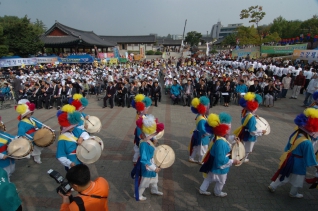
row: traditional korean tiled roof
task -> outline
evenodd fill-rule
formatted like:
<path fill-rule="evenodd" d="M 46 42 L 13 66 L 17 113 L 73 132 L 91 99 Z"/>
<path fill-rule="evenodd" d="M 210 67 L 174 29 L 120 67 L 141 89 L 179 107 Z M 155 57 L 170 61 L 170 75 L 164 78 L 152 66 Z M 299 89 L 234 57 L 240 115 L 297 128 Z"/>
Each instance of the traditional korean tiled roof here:
<path fill-rule="evenodd" d="M 84 45 L 95 45 L 98 47 L 110 47 L 114 46 L 114 44 L 105 40 L 102 39 L 92 31 L 85 31 L 72 28 L 64 25 L 58 22 L 57 21 L 54 25 L 41 36 L 40 35 L 40 40 L 47 45 L 71 44 L 72 43 L 80 42 Z M 55 35 L 50 34 L 56 30 L 60 30 L 61 34 Z"/>
<path fill-rule="evenodd" d="M 165 39 L 157 39 L 157 43 L 158 45 L 171 46 L 181 46 L 182 42 L 182 40 Z"/>
<path fill-rule="evenodd" d="M 121 44 L 129 44 L 134 43 L 138 44 L 147 43 L 154 43 L 156 42 L 156 38 L 155 35 L 145 35 L 127 36 L 106 36 L 102 35 L 99 37 L 106 41 L 113 43 L 114 45 Z"/>

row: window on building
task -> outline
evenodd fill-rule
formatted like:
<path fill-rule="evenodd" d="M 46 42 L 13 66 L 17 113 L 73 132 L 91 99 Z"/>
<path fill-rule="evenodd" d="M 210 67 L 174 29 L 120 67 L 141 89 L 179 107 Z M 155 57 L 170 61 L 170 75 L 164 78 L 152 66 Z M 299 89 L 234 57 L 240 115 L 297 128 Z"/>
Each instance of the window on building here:
<path fill-rule="evenodd" d="M 125 50 L 125 44 L 122 44 L 122 49 Z"/>

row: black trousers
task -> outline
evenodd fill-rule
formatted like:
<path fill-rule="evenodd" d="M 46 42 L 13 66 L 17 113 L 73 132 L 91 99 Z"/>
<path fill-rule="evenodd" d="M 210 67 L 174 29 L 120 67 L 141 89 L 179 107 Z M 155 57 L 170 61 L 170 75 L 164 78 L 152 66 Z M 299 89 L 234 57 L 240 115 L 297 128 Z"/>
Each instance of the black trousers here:
<path fill-rule="evenodd" d="M 161 99 L 161 95 L 157 95 L 155 94 L 153 98 L 154 98 L 155 104 L 156 107 L 157 105 L 158 99 L 160 103 Z"/>
<path fill-rule="evenodd" d="M 50 101 L 50 106 L 53 106 L 56 101 L 56 106 L 59 107 L 61 107 L 61 97 L 55 97 L 57 98 L 52 97 Z"/>
<path fill-rule="evenodd" d="M 116 100 L 118 104 L 118 106 L 120 106 L 124 107 L 125 105 L 125 95 L 123 95 L 117 94 L 116 99 Z"/>
<path fill-rule="evenodd" d="M 38 107 L 42 107 L 42 103 L 44 103 L 45 108 L 48 108 L 49 106 L 50 96 L 43 96 L 39 98 L 38 103 Z"/>
<path fill-rule="evenodd" d="M 107 106 L 107 101 L 108 99 L 112 108 L 113 106 L 113 98 L 112 94 L 109 98 L 107 95 L 103 98 L 104 104 L 104 106 Z"/>

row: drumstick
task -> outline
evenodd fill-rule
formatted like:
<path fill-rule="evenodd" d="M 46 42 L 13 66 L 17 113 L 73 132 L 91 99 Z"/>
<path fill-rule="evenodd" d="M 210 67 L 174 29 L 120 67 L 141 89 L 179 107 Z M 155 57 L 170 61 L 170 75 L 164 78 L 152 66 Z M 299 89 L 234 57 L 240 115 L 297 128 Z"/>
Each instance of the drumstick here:
<path fill-rule="evenodd" d="M 257 119 L 259 119 L 266 127 L 267 124 L 262 121 L 258 116 Z"/>
<path fill-rule="evenodd" d="M 7 155 L 10 156 L 21 149 L 21 147 L 18 148 L 9 154 Z"/>
<path fill-rule="evenodd" d="M 168 152 L 159 166 L 159 169 L 166 158 L 170 151 L 168 151 Z"/>
<path fill-rule="evenodd" d="M 82 146 L 89 154 L 89 150 L 81 144 L 79 145 Z"/>
<path fill-rule="evenodd" d="M 88 122 L 91 123 L 94 127 L 94 125 L 91 121 L 87 119 Z"/>

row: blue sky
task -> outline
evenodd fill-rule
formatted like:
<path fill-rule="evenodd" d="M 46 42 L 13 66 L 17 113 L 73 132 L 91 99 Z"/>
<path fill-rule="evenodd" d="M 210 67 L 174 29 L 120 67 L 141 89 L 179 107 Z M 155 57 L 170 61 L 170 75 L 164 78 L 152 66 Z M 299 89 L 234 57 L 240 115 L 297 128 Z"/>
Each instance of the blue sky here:
<path fill-rule="evenodd" d="M 223 25 L 234 23 L 243 23 L 248 26 L 248 21 L 239 19 L 240 11 L 252 5 L 262 5 L 266 15 L 261 24 L 267 24 L 280 15 L 289 20 L 305 20 L 318 13 L 318 0 L 230 0 L 112 0 L 114 1 L 106 0 L 0 0 L 0 16 L 9 15 L 22 17 L 26 14 L 33 22 L 37 18 L 43 21 L 48 28 L 52 26 L 56 20 L 65 25 L 75 28 L 94 32 L 100 35 L 146 35 L 152 33 L 157 33 L 158 35 L 177 34 L 183 34 L 184 20 L 187 19 L 187 25 L 186 32 L 195 30 L 205 35 L 208 30 L 210 32 L 213 24 L 220 20 Z"/>

